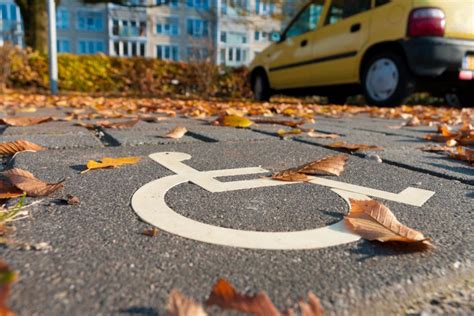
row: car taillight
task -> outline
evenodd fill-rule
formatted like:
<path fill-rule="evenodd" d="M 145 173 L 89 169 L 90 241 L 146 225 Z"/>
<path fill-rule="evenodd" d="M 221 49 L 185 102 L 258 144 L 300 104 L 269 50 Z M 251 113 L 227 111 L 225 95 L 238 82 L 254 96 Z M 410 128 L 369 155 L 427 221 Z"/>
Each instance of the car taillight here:
<path fill-rule="evenodd" d="M 445 33 L 446 20 L 445 13 L 441 9 L 433 8 L 422 8 L 413 10 L 410 15 L 408 27 L 408 37 L 428 36 L 432 36 L 443 37 Z"/>

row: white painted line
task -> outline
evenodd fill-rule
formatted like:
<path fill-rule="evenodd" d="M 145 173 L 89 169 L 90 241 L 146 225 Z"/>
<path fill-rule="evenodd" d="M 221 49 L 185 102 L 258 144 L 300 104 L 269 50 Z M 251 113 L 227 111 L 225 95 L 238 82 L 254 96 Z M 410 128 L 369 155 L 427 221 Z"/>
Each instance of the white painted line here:
<path fill-rule="evenodd" d="M 264 232 L 237 230 L 205 224 L 180 215 L 170 208 L 165 201 L 165 195 L 171 188 L 187 182 L 191 182 L 211 192 L 224 192 L 296 184 L 291 182 L 282 182 L 264 178 L 230 182 L 220 182 L 216 177 L 232 176 L 267 173 L 267 170 L 260 168 L 246 168 L 206 171 L 199 171 L 184 164 L 183 161 L 191 159 L 190 155 L 182 153 L 157 153 L 150 155 L 151 158 L 177 174 L 153 181 L 145 185 L 136 192 L 132 198 L 132 207 L 142 220 L 160 229 L 183 237 L 214 244 L 244 248 L 289 250 L 294 249 L 309 249 L 324 248 L 353 242 L 359 240 L 359 236 L 354 234 L 347 229 L 342 221 L 325 227 L 309 230 L 290 232 Z M 428 191 L 412 188 L 407 189 L 398 194 L 367 188 L 327 179 L 312 177 L 310 183 L 329 187 L 334 192 L 340 196 L 350 205 L 349 198 L 360 199 L 370 199 L 367 195 L 417 206 L 423 205 L 435 192 Z"/>

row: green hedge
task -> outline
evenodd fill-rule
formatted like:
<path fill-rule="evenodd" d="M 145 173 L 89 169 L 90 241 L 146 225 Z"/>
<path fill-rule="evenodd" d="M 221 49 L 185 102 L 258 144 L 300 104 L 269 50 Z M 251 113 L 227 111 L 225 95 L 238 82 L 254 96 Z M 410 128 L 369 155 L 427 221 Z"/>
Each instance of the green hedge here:
<path fill-rule="evenodd" d="M 135 95 L 159 95 L 163 96 L 178 95 L 196 95 L 206 97 L 250 97 L 250 91 L 246 81 L 247 73 L 246 68 L 222 68 L 208 63 L 190 64 L 178 62 L 170 62 L 145 58 L 119 58 L 102 55 L 83 55 L 59 54 L 59 80 L 58 84 L 61 91 L 68 91 L 94 93 L 123 93 Z M 31 51 L 23 51 L 17 50 L 9 60 L 10 66 L 6 84 L 11 88 L 17 88 L 41 90 L 48 90 L 48 70 L 47 57 Z"/>

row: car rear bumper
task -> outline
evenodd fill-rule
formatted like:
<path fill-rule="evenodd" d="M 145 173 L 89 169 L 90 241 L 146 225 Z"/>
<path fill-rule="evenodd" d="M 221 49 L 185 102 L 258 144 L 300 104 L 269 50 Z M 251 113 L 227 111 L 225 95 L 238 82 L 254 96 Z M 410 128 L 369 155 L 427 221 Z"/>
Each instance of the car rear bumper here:
<path fill-rule="evenodd" d="M 415 75 L 422 76 L 428 76 L 435 77 L 440 76 L 447 72 L 457 73 L 462 69 L 465 56 L 469 53 L 474 54 L 474 41 L 470 40 L 463 40 L 434 37 L 421 37 L 400 41 L 405 52 L 410 69 Z"/>

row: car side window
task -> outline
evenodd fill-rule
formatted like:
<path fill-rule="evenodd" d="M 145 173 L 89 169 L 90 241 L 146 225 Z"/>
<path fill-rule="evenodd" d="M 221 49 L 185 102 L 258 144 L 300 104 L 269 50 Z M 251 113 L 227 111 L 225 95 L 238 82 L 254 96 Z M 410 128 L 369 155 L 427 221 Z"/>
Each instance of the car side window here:
<path fill-rule="evenodd" d="M 323 0 L 317 1 L 307 6 L 297 17 L 291 24 L 285 33 L 285 38 L 289 38 L 293 37 L 312 31 L 316 29 L 320 20 L 324 7 L 324 1 Z"/>
<path fill-rule="evenodd" d="M 333 0 L 330 7 L 325 24 L 328 25 L 337 23 L 339 21 L 368 10 L 371 8 L 371 0 Z"/>
<path fill-rule="evenodd" d="M 375 5 L 376 7 L 384 5 L 392 1 L 390 0 L 376 0 L 375 3 Z"/>

